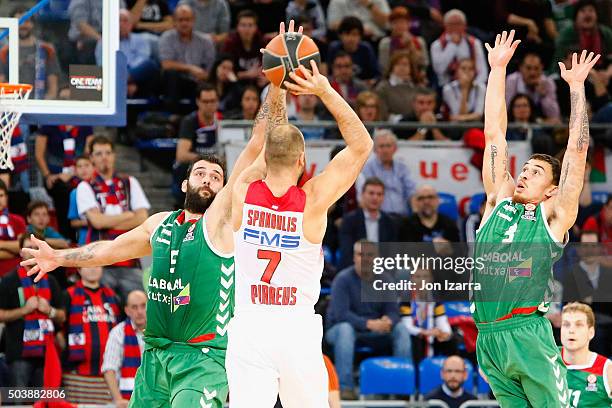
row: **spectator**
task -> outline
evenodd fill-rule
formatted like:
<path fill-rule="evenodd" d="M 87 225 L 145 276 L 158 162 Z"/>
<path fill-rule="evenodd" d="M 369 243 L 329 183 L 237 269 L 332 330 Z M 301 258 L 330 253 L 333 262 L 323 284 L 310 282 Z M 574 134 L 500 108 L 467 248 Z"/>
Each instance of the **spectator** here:
<path fill-rule="evenodd" d="M 70 311 L 66 330 L 66 336 L 68 340 L 64 355 L 64 365 L 63 384 L 66 389 L 67 400 L 73 403 L 86 404 L 107 404 L 112 401 L 101 370 L 103 357 L 111 329 L 117 324 L 120 314 L 117 297 L 112 289 L 100 283 L 103 273 L 102 267 L 84 267 L 79 270 L 80 280 L 67 290 L 66 303 L 66 310 Z"/>
<path fill-rule="evenodd" d="M 380 99 L 376 93 L 369 91 L 361 91 L 357 97 L 356 102 L 356 108 L 359 118 L 364 122 L 370 122 L 379 121 L 383 120 L 382 115 L 382 105 Z"/>
<path fill-rule="evenodd" d="M 595 65 L 595 70 L 605 70 L 608 64 L 606 56 L 612 55 L 612 28 L 603 24 L 600 24 L 595 1 L 591 0 L 581 0 L 575 5 L 574 12 L 574 26 L 568 27 L 561 31 L 557 39 L 555 56 L 553 59 L 553 67 L 556 72 L 557 69 L 556 62 L 563 60 L 569 49 L 575 49 L 586 50 L 597 54 L 601 54 L 603 58 Z M 606 78 L 610 79 L 610 73 L 608 73 Z"/>
<path fill-rule="evenodd" d="M 342 269 L 350 266 L 354 258 L 353 253 L 354 244 L 361 239 L 366 239 L 371 242 L 393 242 L 397 241 L 397 231 L 392 217 L 380 209 L 385 198 L 385 186 L 381 180 L 376 177 L 371 177 L 366 179 L 361 189 L 361 208 L 355 210 L 348 213 L 343 217 L 340 228 L 339 235 L 341 258 L 337 268 Z"/>
<path fill-rule="evenodd" d="M 412 198 L 412 204 L 413 214 L 403 224 L 400 228 L 400 242 L 459 242 L 459 232 L 454 220 L 438 212 L 440 201 L 436 190 L 431 185 L 422 185 L 417 188 Z"/>
<path fill-rule="evenodd" d="M 539 54 L 547 67 L 554 50 L 554 42 L 558 35 L 557 29 L 553 19 L 551 4 L 550 0 L 501 0 L 496 2 L 496 14 L 500 24 L 509 26 L 517 31 L 517 37 L 523 41 L 525 50 Z"/>
<path fill-rule="evenodd" d="M 356 399 L 354 392 L 353 369 L 354 353 L 356 342 L 365 341 L 369 344 L 378 345 L 384 342 L 392 341 L 394 355 L 400 357 L 411 359 L 411 344 L 410 335 L 404 325 L 399 324 L 399 309 L 397 301 L 361 302 L 361 280 L 367 281 L 371 279 L 367 265 L 371 265 L 373 259 L 376 255 L 374 247 L 364 239 L 354 244 L 353 266 L 340 271 L 333 281 L 327 319 L 328 329 L 324 338 L 333 346 L 335 362 L 340 382 L 342 400 Z"/>
<path fill-rule="evenodd" d="M 29 200 L 29 193 L 30 183 L 29 172 L 30 164 L 28 158 L 28 140 L 30 136 L 30 126 L 23 124 L 18 124 L 14 129 L 10 141 L 10 159 L 13 165 L 13 169 L 5 168 L 0 170 L 0 180 L 4 182 L 11 190 L 13 200 L 12 205 L 16 212 L 24 213 L 25 206 Z"/>
<path fill-rule="evenodd" d="M 173 21 L 171 13 L 166 0 L 126 0 L 127 7 L 131 12 L 133 16 L 134 28 L 136 32 L 147 32 L 158 35 L 173 28 Z"/>
<path fill-rule="evenodd" d="M 414 114 L 403 117 L 402 121 L 416 121 L 421 123 L 430 125 L 438 122 L 438 116 L 435 112 L 437 101 L 437 97 L 435 91 L 427 88 L 418 88 L 415 92 L 414 98 L 412 102 L 412 107 Z M 401 130 L 406 133 L 408 140 L 450 140 L 439 128 L 423 127 L 416 129 L 405 129 Z"/>
<path fill-rule="evenodd" d="M 607 105 L 611 101 L 610 94 L 607 89 L 606 85 L 608 82 L 605 71 L 591 70 L 588 75 L 587 80 L 584 84 L 585 88 L 585 96 L 590 105 L 591 110 L 594 114 Z M 569 86 L 561 77 L 557 67 L 549 77 L 554 81 L 556 88 L 556 95 L 560 110 L 561 117 L 565 121 L 569 120 L 571 109 L 570 102 L 571 100 Z M 579 50 L 574 49 L 570 49 L 565 56 L 563 62 L 566 66 L 572 66 L 571 60 L 574 52 L 579 53 Z"/>
<path fill-rule="evenodd" d="M 316 112 L 318 102 L 318 98 L 314 95 L 310 94 L 297 96 L 297 103 L 298 109 L 295 116 L 290 117 L 289 119 L 304 122 L 318 122 L 320 119 Z M 323 139 L 325 135 L 325 128 L 309 127 L 303 127 L 301 130 L 305 139 L 308 140 Z"/>
<path fill-rule="evenodd" d="M 486 87 L 484 83 L 476 82 L 476 76 L 474 60 L 467 58 L 459 61 L 456 73 L 456 79 L 443 87 L 443 98 L 448 110 L 450 121 L 466 122 L 481 121 L 484 113 L 484 104 Z"/>
<path fill-rule="evenodd" d="M 48 203 L 41 201 L 33 201 L 29 203 L 27 213 L 27 220 L 28 224 L 26 228 L 26 234 L 33 234 L 40 237 L 48 243 L 53 249 L 64 249 L 68 248 L 69 244 L 67 240 L 53 228 L 49 226 L 50 221 L 49 208 Z"/>
<path fill-rule="evenodd" d="M 31 278 L 27 276 L 27 271 L 31 268 L 19 266 L 0 281 L 0 322 L 6 323 L 5 338 L 5 355 L 10 375 L 10 387 L 42 387 L 46 347 L 54 347 L 55 330 L 53 325 L 62 325 L 66 319 L 66 313 L 63 307 L 63 297 L 57 282 L 52 274 L 45 275 L 36 285 Z M 19 241 L 19 251 L 23 248 L 35 248 L 29 236 L 23 234 Z M 23 260 L 29 259 L 29 255 L 23 254 Z"/>
<path fill-rule="evenodd" d="M 449 408 L 458 408 L 466 401 L 476 400 L 475 396 L 465 390 L 463 386 L 466 381 L 468 375 L 465 362 L 460 356 L 454 355 L 445 359 L 440 375 L 443 381 L 442 385 L 425 396 L 425 400 L 440 400 L 446 403 Z"/>
<path fill-rule="evenodd" d="M 179 99 L 185 97 L 193 98 L 198 82 L 204 81 L 208 78 L 211 66 L 215 60 L 215 47 L 210 35 L 193 30 L 195 12 L 187 5 L 183 4 L 177 7 L 174 13 L 175 29 L 169 30 L 163 33 L 159 42 L 159 54 L 164 76 L 165 92 L 169 109 L 175 113 L 178 108 Z"/>
<path fill-rule="evenodd" d="M 102 371 L 115 405 L 122 408 L 126 407 L 134 387 L 134 379 L 144 351 L 144 330 L 146 326 L 146 309 L 147 297 L 143 291 L 133 291 L 128 295 L 125 308 L 126 320 L 120 323 L 111 330 L 106 347 L 102 367 Z"/>
<path fill-rule="evenodd" d="M 230 8 L 227 1 L 223 0 L 180 0 L 179 4 L 185 4 L 190 6 L 195 12 L 195 30 L 210 34 L 215 44 L 222 44 L 227 37 L 230 27 Z"/>
<path fill-rule="evenodd" d="M 411 20 L 409 11 L 404 7 L 399 6 L 393 9 L 389 17 L 391 28 L 390 36 L 385 37 L 379 42 L 378 49 L 379 62 L 384 72 L 392 72 L 389 68 L 389 63 L 392 55 L 397 52 L 402 51 L 406 51 L 411 58 L 411 62 L 415 63 L 416 72 L 420 72 L 425 70 L 429 64 L 429 58 L 427 45 L 422 37 L 411 34 L 410 29 Z"/>
<path fill-rule="evenodd" d="M 440 11 L 440 2 L 429 0 L 391 0 L 389 3 L 391 7 L 395 7 L 402 6 L 407 8 L 411 15 L 411 31 L 417 33 L 422 36 L 428 45 L 432 43 L 439 36 L 442 31 L 443 21 L 443 17 Z"/>
<path fill-rule="evenodd" d="M 218 98 L 216 91 L 210 84 L 205 83 L 199 86 L 196 102 L 198 109 L 183 118 L 180 127 L 173 172 L 173 194 L 179 207 L 184 201 L 184 194 L 179 187 L 184 179 L 188 165 L 199 157 L 199 155 L 210 153 L 216 153 L 218 125 L 217 120 Z"/>
<path fill-rule="evenodd" d="M 158 62 L 153 55 L 153 51 L 151 42 L 149 35 L 141 33 L 133 33 L 134 24 L 133 15 L 126 9 L 121 9 L 119 13 L 120 24 L 119 22 L 120 49 L 125 55 L 127 60 L 128 76 L 128 97 L 133 97 L 137 95 L 149 96 L 153 93 L 159 82 L 160 67 Z M 102 41 L 99 41 L 96 48 L 96 58 L 98 65 L 102 65 Z"/>
<path fill-rule="evenodd" d="M 147 218 L 150 205 L 139 182 L 136 178 L 115 173 L 115 153 L 113 143 L 107 138 L 103 136 L 96 136 L 91 143 L 91 159 L 95 169 L 95 173 L 91 181 L 82 181 L 77 188 L 77 206 L 79 215 L 87 217 L 89 226 L 87 243 L 105 239 L 112 239 L 142 224 Z M 110 266 L 104 267 L 104 275 L 101 282 L 106 286 L 110 287 L 123 298 L 133 289 L 142 289 L 142 273 L 137 258 Z"/>
<path fill-rule="evenodd" d="M 5 183 L 0 179 L 0 277 L 4 276 L 10 271 L 19 265 L 20 260 L 19 255 L 19 238 L 25 231 L 26 226 L 25 222 L 21 216 L 15 214 L 9 213 L 8 206 L 9 192 Z"/>
<path fill-rule="evenodd" d="M 329 29 L 333 31 L 337 31 L 341 34 L 342 21 L 348 17 L 352 17 L 364 23 L 360 33 L 361 37 L 365 36 L 370 39 L 376 41 L 382 38 L 385 34 L 389 18 L 390 10 L 387 0 L 361 0 L 357 1 L 345 0 L 330 0 L 327 12 Z"/>
<path fill-rule="evenodd" d="M 509 140 L 527 140 L 528 132 L 528 125 L 537 123 L 535 115 L 536 108 L 532 100 L 528 95 L 519 93 L 514 96 L 510 102 L 509 106 L 508 119 L 510 123 L 524 125 L 524 127 L 514 128 L 508 129 L 506 139 Z M 551 155 L 555 155 L 555 144 L 551 136 L 542 129 L 532 129 L 532 134 L 531 139 L 532 149 L 534 153 L 543 153 Z"/>
<path fill-rule="evenodd" d="M 444 16 L 444 25 L 445 31 L 431 46 L 431 54 L 432 66 L 437 76 L 439 86 L 443 86 L 450 82 L 456 77 L 456 73 L 460 60 L 467 58 L 473 60 L 476 71 L 476 81 L 482 83 L 486 83 L 488 74 L 488 66 L 485 57 L 482 44 L 480 40 L 466 32 L 467 24 L 467 20 L 465 14 L 456 8 L 447 12 Z"/>
<path fill-rule="evenodd" d="M 70 125 L 50 126 L 45 125 L 39 128 L 35 140 L 35 159 L 39 170 L 45 182 L 45 187 L 48 193 L 52 197 L 58 220 L 59 231 L 63 236 L 71 238 L 75 235 L 70 227 L 67 216 L 69 205 L 69 193 L 79 182 L 74 178 L 75 170 L 75 158 L 85 154 L 89 154 L 88 146 L 94 136 L 92 127 L 86 126 L 79 127 Z"/>
<path fill-rule="evenodd" d="M 415 283 L 416 287 L 411 294 L 414 298 L 409 302 L 403 302 L 400 306 L 401 323 L 405 326 L 412 336 L 413 351 L 416 361 L 420 361 L 425 357 L 442 354 L 447 355 L 454 344 L 450 342 L 452 330 L 447 317 L 445 308 L 443 304 L 435 301 L 435 297 L 430 290 L 421 289 L 424 285 L 433 283 L 433 276 L 431 270 L 419 268 L 411 276 L 411 281 Z"/>
<path fill-rule="evenodd" d="M 343 51 L 339 51 L 330 61 L 332 65 L 332 76 L 330 79 L 330 84 L 345 100 L 351 104 L 355 104 L 358 94 L 368 89 L 365 83 L 354 76 L 354 65 L 351 56 L 347 53 Z"/>
<path fill-rule="evenodd" d="M 488 0 L 473 0 L 468 2 L 461 0 L 441 0 L 440 4 L 442 12 L 446 12 L 452 9 L 460 9 L 464 14 L 470 18 L 468 30 L 470 33 L 478 38 L 484 43 L 494 43 L 496 34 L 499 30 L 500 26 L 496 20 L 495 16 L 497 11 L 495 3 Z"/>
<path fill-rule="evenodd" d="M 237 77 L 234 70 L 234 65 L 233 58 L 229 55 L 225 54 L 219 56 L 211 68 L 210 77 L 208 81 L 216 90 L 219 100 L 219 104 L 218 111 L 225 113 L 233 111 L 239 108 L 242 90 L 240 88 Z"/>
<path fill-rule="evenodd" d="M 584 223 L 582 227 L 582 231 L 596 231 L 600 242 L 606 244 L 612 243 L 612 194 L 609 194 L 605 204 L 599 213 L 588 218 Z"/>
<path fill-rule="evenodd" d="M 604 355 L 610 355 L 612 340 L 612 306 L 609 302 L 609 295 L 612 291 L 612 283 L 609 278 L 612 274 L 612 266 L 607 262 L 602 262 L 605 253 L 609 246 L 601 247 L 596 230 L 584 230 L 580 237 L 580 245 L 576 247 L 579 258 L 570 270 L 566 271 L 563 278 L 563 302 L 579 302 L 589 304 L 596 316 L 596 330 L 597 334 L 591 345 L 593 350 Z"/>
<path fill-rule="evenodd" d="M 232 115 L 230 115 L 230 119 L 243 120 L 254 120 L 257 114 L 260 104 L 260 98 L 259 89 L 252 85 L 248 85 L 242 90 L 242 95 L 240 101 L 240 110 Z"/>
<path fill-rule="evenodd" d="M 319 69 L 322 74 L 327 75 L 328 73 L 328 42 L 326 36 L 321 39 L 315 36 L 314 31 L 315 26 L 313 20 L 307 16 L 301 15 L 294 18 L 295 26 L 297 27 L 302 26 L 303 30 L 303 34 L 308 36 L 314 41 L 318 48 L 321 60 L 321 64 L 319 65 Z"/>
<path fill-rule="evenodd" d="M 413 192 L 415 186 L 407 166 L 401 159 L 396 159 L 395 156 L 398 148 L 397 143 L 397 139 L 393 132 L 389 130 L 382 129 L 377 131 L 374 136 L 374 150 L 375 156 L 369 159 L 364 166 L 360 176 L 357 181 L 357 190 L 361 192 L 362 188 L 361 181 L 373 177 L 379 178 L 384 184 L 384 200 L 380 210 L 392 215 L 407 216 L 409 212 L 409 199 Z"/>
<path fill-rule="evenodd" d="M 68 12 L 70 17 L 70 28 L 68 32 L 68 37 L 71 43 L 72 52 L 69 61 L 75 63 L 93 65 L 95 64 L 95 49 L 98 42 L 102 37 L 103 11 L 103 2 L 84 0 L 71 0 L 68 8 Z"/>
<path fill-rule="evenodd" d="M 519 66 L 519 71 L 513 73 L 507 76 L 506 81 L 506 100 L 508 104 L 516 94 L 520 93 L 527 94 L 534 102 L 536 109 L 536 117 L 541 117 L 547 123 L 560 123 L 560 109 L 557 101 L 556 88 L 554 81 L 543 74 L 543 65 L 539 55 L 530 52 L 525 54 Z"/>
<path fill-rule="evenodd" d="M 416 88 L 413 73 L 416 73 L 416 66 L 411 59 L 409 52 L 405 51 L 397 51 L 391 58 L 387 78 L 381 81 L 377 86 L 376 91 L 380 98 L 386 113 L 399 118 L 403 115 L 410 115 L 414 113 L 412 110 L 412 100 L 414 96 Z"/>
<path fill-rule="evenodd" d="M 335 60 L 335 55 L 341 50 L 350 55 L 356 69 L 354 73 L 360 80 L 367 80 L 372 86 L 380 76 L 380 72 L 378 62 L 373 48 L 369 43 L 362 41 L 364 30 L 362 22 L 356 17 L 348 17 L 343 19 L 338 29 L 338 34 L 340 39 L 331 43 L 328 52 L 328 58 L 331 62 Z"/>
<path fill-rule="evenodd" d="M 318 0 L 289 0 L 286 10 L 286 21 L 297 20 L 303 16 L 307 18 L 312 23 L 312 30 L 310 36 L 316 38 L 321 41 L 324 41 L 326 37 L 326 27 L 325 16 L 322 8 Z"/>
<path fill-rule="evenodd" d="M 70 222 L 70 225 L 76 233 L 76 243 L 80 246 L 86 245 L 87 241 L 88 223 L 86 216 L 79 214 L 77 203 L 77 191 L 75 187 L 70 193 L 69 202 L 68 218 Z M 93 165 L 89 156 L 79 156 L 76 160 L 76 165 L 75 170 L 76 178 L 79 182 L 84 181 L 89 183 L 93 177 L 94 171 Z"/>
<path fill-rule="evenodd" d="M 251 10 L 243 10 L 236 16 L 236 30 L 230 33 L 223 46 L 223 52 L 231 55 L 234 59 L 234 68 L 237 74 L 239 80 L 245 83 L 252 83 L 257 85 L 261 88 L 266 82 L 265 77 L 262 72 L 260 49 L 265 47 L 266 44 L 258 28 L 258 16 Z"/>
<path fill-rule="evenodd" d="M 56 99 L 58 94 L 58 84 L 61 73 L 55 48 L 52 44 L 38 40 L 34 34 L 35 25 L 33 16 L 19 25 L 19 82 L 33 86 L 29 99 Z M 9 47 L 7 44 L 0 49 L 0 82 L 9 82 Z M 18 6 L 11 13 L 11 17 L 16 18 L 20 18 L 28 11 L 28 7 Z"/>

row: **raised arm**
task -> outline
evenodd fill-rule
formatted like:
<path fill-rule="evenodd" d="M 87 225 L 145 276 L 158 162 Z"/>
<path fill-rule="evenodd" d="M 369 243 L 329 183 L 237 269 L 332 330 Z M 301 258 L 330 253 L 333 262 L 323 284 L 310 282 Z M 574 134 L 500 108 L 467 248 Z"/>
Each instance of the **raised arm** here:
<path fill-rule="evenodd" d="M 320 210 L 325 211 L 335 202 L 353 185 L 363 166 L 370 154 L 373 145 L 372 138 L 355 112 L 349 105 L 331 86 L 327 78 L 319 73 L 316 63 L 312 62 L 312 75 L 304 66 L 299 67 L 305 80 L 294 73 L 289 74 L 296 84 L 286 83 L 287 88 L 295 94 L 313 94 L 317 95 L 336 120 L 346 146 L 326 167 L 323 172 L 309 180 L 303 187 L 313 199 L 312 203 L 316 211 Z"/>
<path fill-rule="evenodd" d="M 484 127 L 485 137 L 485 145 L 484 160 L 482 172 L 483 182 L 487 199 L 487 209 L 491 211 L 502 192 L 508 194 L 513 190 L 512 181 L 508 173 L 508 151 L 506 139 L 507 119 L 505 96 L 506 67 L 521 40 L 514 41 L 514 29 L 508 35 L 506 31 L 496 37 L 495 45 L 492 49 L 487 42 L 485 46 L 488 52 L 488 58 L 491 69 L 487 86 L 485 100 L 485 123 Z"/>
<path fill-rule="evenodd" d="M 584 176 L 589 140 L 589 127 L 587 105 L 585 94 L 584 82 L 590 71 L 599 59 L 600 55 L 595 56 L 592 52 L 587 56 L 586 50 L 581 53 L 579 62 L 576 52 L 572 58 L 572 66 L 569 71 L 563 63 L 559 62 L 562 78 L 569 84 L 571 111 L 569 125 L 569 138 L 561 169 L 561 176 L 559 184 L 559 191 L 554 200 L 551 215 L 550 226 L 556 238 L 563 239 L 564 235 L 574 224 L 577 216 L 580 196 L 584 182 Z"/>
<path fill-rule="evenodd" d="M 38 249 L 23 248 L 23 252 L 31 256 L 31 258 L 21 262 L 21 266 L 29 266 L 33 267 L 28 271 L 28 276 L 38 273 L 35 279 L 36 283 L 47 273 L 61 266 L 68 267 L 88 267 L 110 265 L 122 261 L 142 257 L 151 254 L 150 238 L 157 226 L 169 214 L 166 212 L 151 215 L 141 226 L 123 234 L 111 241 L 98 241 L 79 248 L 60 250 L 54 250 L 44 241 L 40 240 L 33 236 L 31 238 L 32 242 L 37 245 Z"/>

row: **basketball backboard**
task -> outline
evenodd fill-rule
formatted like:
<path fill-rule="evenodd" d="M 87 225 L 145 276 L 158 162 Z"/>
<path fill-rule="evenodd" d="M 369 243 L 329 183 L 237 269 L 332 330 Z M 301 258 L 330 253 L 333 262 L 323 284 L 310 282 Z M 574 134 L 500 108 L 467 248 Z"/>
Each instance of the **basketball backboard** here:
<path fill-rule="evenodd" d="M 41 124 L 106 125 L 123 125 L 125 121 L 125 109 L 127 74 L 125 57 L 119 51 L 119 9 L 121 0 L 46 0 L 30 1 L 22 0 L 9 3 L 8 7 L 3 7 L 0 22 L 0 82 L 29 84 L 34 86 L 29 99 L 19 104 L 11 103 L 11 108 L 24 112 L 20 123 Z"/>

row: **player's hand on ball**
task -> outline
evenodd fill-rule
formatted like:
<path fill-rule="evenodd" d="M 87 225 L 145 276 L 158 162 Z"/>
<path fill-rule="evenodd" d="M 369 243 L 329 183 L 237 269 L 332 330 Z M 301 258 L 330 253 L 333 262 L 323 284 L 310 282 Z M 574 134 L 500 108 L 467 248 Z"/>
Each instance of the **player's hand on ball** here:
<path fill-rule="evenodd" d="M 514 41 L 515 30 L 511 30 L 509 34 L 504 30 L 502 34 L 498 34 L 493 48 L 487 43 L 484 45 L 488 52 L 488 60 L 491 67 L 506 67 L 513 55 L 517 47 L 521 41 L 519 40 Z"/>
<path fill-rule="evenodd" d="M 319 72 L 317 65 L 315 61 L 310 61 L 311 65 L 312 73 L 301 64 L 298 69 L 304 78 L 300 77 L 295 71 L 289 74 L 290 78 L 296 83 L 285 82 L 285 85 L 289 91 L 296 95 L 307 94 L 313 94 L 320 97 L 326 93 L 331 87 L 327 78 Z"/>
<path fill-rule="evenodd" d="M 32 268 L 27 273 L 28 276 L 37 275 L 34 279 L 34 283 L 40 281 L 44 275 L 60 266 L 58 262 L 55 259 L 54 250 L 44 241 L 38 239 L 33 235 L 31 235 L 31 242 L 36 245 L 39 249 L 25 248 L 22 249 L 22 257 L 30 257 L 19 264 L 22 266 L 28 266 Z"/>
<path fill-rule="evenodd" d="M 570 86 L 583 84 L 589 73 L 600 57 L 600 54 L 595 55 L 592 51 L 587 55 L 587 51 L 583 49 L 579 62 L 576 52 L 572 56 L 572 68 L 568 70 L 564 63 L 560 62 L 558 63 L 561 71 L 561 76 Z"/>

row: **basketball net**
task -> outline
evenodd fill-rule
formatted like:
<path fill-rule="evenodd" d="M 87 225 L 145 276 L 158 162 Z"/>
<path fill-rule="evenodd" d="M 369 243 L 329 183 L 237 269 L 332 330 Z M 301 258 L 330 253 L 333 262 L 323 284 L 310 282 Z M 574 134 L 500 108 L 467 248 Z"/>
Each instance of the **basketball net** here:
<path fill-rule="evenodd" d="M 22 113 L 17 107 L 22 101 L 27 100 L 32 89 L 32 85 L 22 84 L 14 84 L 0 83 L 0 169 L 8 169 L 13 170 L 14 168 L 11 158 L 11 141 L 14 130 L 18 123 Z"/>

